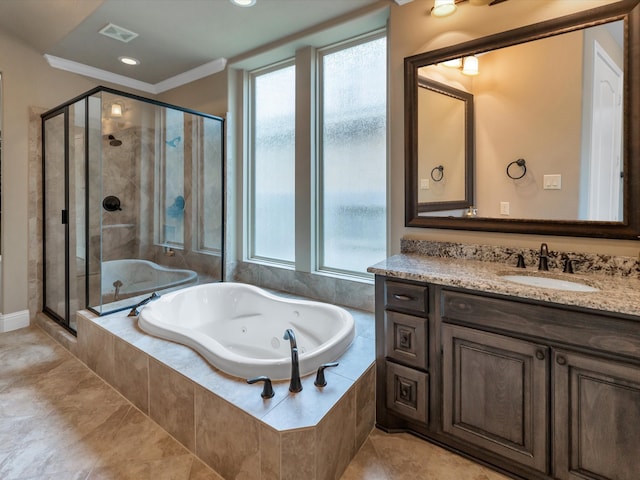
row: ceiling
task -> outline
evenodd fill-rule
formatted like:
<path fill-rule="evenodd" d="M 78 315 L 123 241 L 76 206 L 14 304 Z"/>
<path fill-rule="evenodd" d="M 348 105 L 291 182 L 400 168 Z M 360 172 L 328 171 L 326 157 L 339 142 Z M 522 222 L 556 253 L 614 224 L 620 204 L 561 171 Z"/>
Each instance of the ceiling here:
<path fill-rule="evenodd" d="M 253 7 L 239 7 L 226 0 L 0 0 L 0 31 L 20 39 L 45 56 L 52 66 L 77 73 L 150 92 L 157 93 L 223 70 L 227 62 L 261 46 L 298 33 L 341 16 L 367 11 L 377 5 L 391 2 L 391 0 L 257 0 Z M 136 38 L 126 43 L 102 35 L 98 32 L 110 23 L 139 34 Z M 126 66 L 117 59 L 121 56 L 131 56 L 141 61 L 139 66 Z M 408 0 L 394 0 L 400 5 Z"/>

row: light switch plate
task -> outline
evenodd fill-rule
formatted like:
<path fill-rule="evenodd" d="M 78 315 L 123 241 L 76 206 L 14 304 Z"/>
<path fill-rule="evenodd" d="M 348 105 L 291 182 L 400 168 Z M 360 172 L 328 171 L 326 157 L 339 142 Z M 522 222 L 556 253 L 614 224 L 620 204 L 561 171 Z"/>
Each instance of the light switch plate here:
<path fill-rule="evenodd" d="M 420 180 L 420 189 L 425 190 L 430 188 L 429 178 L 424 178 Z"/>
<path fill-rule="evenodd" d="M 550 189 L 554 189 L 561 190 L 561 174 L 546 174 L 543 178 L 543 188 L 546 190 Z"/>

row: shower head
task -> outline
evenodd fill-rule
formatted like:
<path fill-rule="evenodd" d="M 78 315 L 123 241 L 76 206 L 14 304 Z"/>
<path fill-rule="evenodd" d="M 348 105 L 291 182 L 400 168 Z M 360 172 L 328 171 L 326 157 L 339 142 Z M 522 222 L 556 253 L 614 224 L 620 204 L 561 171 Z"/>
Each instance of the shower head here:
<path fill-rule="evenodd" d="M 108 135 L 109 143 L 112 146 L 118 147 L 118 146 L 122 145 L 122 141 L 117 139 L 112 135 Z"/>

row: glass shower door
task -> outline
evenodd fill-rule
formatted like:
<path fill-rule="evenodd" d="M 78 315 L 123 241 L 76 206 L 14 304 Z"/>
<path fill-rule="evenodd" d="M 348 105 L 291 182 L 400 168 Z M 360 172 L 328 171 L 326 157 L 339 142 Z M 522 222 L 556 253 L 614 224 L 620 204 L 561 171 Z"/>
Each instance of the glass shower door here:
<path fill-rule="evenodd" d="M 43 155 L 44 159 L 43 166 L 44 200 L 43 210 L 44 220 L 44 229 L 43 233 L 44 243 L 44 310 L 51 315 L 55 316 L 58 321 L 68 326 L 69 308 L 67 300 L 68 278 L 66 273 L 68 210 L 66 198 L 66 157 L 68 137 L 68 132 L 66 120 L 67 107 L 52 116 L 43 120 Z"/>

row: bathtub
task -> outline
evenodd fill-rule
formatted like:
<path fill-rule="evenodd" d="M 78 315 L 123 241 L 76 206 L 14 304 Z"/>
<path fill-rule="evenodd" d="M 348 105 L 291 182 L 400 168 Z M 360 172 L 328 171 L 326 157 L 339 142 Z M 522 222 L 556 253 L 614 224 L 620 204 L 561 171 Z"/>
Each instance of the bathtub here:
<path fill-rule="evenodd" d="M 274 380 L 290 379 L 291 372 L 291 354 L 289 341 L 283 339 L 285 329 L 292 328 L 296 336 L 299 355 L 300 376 L 307 375 L 315 371 L 319 365 L 336 360 L 347 348 L 355 336 L 355 324 L 352 315 L 342 308 L 325 303 L 285 298 L 273 295 L 260 288 L 248 284 L 224 282 L 197 285 L 166 294 L 143 308 L 138 319 L 140 328 L 147 333 L 189 346 L 199 353 L 216 368 L 230 375 L 247 378 L 265 375 Z"/>
<path fill-rule="evenodd" d="M 175 287 L 185 286 L 198 282 L 197 273 L 191 270 L 168 268 L 147 260 L 135 259 L 122 259 L 102 262 L 102 297 L 111 301 Z M 122 284 L 117 286 L 118 281 Z"/>

